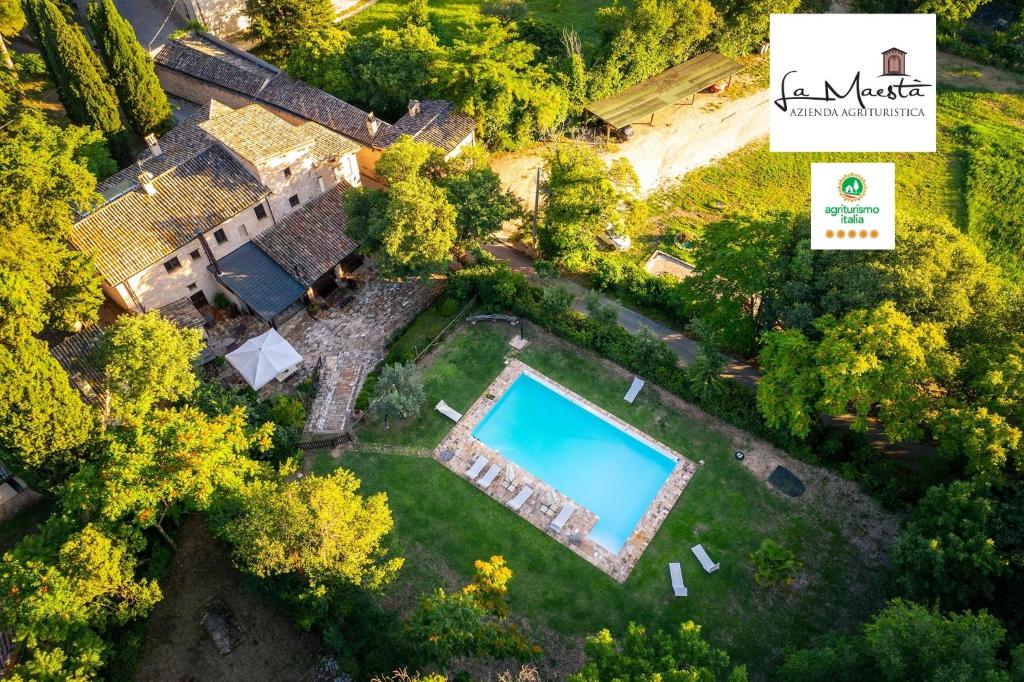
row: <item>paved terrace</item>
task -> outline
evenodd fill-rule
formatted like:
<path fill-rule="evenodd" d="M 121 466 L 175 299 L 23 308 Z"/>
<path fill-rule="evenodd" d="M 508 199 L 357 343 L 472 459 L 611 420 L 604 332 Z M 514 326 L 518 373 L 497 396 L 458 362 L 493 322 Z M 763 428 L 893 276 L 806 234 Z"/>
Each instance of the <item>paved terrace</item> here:
<path fill-rule="evenodd" d="M 515 481 L 509 481 L 505 474 L 508 470 L 509 461 L 473 437 L 472 431 L 519 375 L 526 370 L 569 399 L 588 408 L 627 432 L 676 458 L 677 464 L 620 552 L 616 555 L 589 539 L 589 534 L 597 522 L 597 516 L 575 500 L 577 509 L 561 532 L 548 534 L 619 582 L 625 581 L 696 470 L 696 465 L 684 456 L 662 445 L 610 413 L 560 385 L 518 360 L 513 358 L 435 449 L 433 456 L 461 477 L 480 454 L 502 467 L 503 472 L 485 492 L 500 503 L 506 504 L 524 484 L 536 491 L 517 513 L 541 531 L 546 532 L 553 518 L 570 499 L 516 464 Z M 445 463 L 440 455 L 447 450 L 455 455 Z"/>

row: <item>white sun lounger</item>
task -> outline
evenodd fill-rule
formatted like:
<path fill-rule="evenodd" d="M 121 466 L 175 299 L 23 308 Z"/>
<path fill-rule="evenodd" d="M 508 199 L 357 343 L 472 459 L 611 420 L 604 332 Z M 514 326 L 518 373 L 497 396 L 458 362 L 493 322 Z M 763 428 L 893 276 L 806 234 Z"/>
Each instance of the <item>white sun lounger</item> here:
<path fill-rule="evenodd" d="M 672 587 L 675 597 L 683 597 L 688 596 L 688 590 L 684 583 L 680 563 L 669 563 L 669 569 Z"/>
<path fill-rule="evenodd" d="M 477 481 L 477 485 L 484 489 L 486 489 L 495 479 L 500 474 L 502 467 L 497 464 L 493 464 L 481 478 Z"/>
<path fill-rule="evenodd" d="M 524 486 L 513 499 L 510 500 L 507 504 L 512 510 L 519 510 L 527 500 L 531 497 L 534 491 L 530 486 Z"/>
<path fill-rule="evenodd" d="M 465 476 L 471 480 L 475 479 L 489 462 L 488 458 L 483 455 L 479 455 L 470 468 L 465 471 Z"/>
<path fill-rule="evenodd" d="M 720 563 L 713 563 L 711 559 L 700 543 L 691 548 L 691 550 L 707 573 L 712 573 L 716 571 L 720 568 Z"/>
<path fill-rule="evenodd" d="M 564 526 L 568 521 L 576 509 L 576 506 L 572 503 L 567 503 L 553 520 L 549 526 L 549 530 L 556 532 L 561 532 Z"/>
<path fill-rule="evenodd" d="M 628 403 L 632 404 L 645 384 L 644 380 L 638 377 L 634 377 L 633 381 L 627 393 L 624 397 L 624 400 Z"/>
<path fill-rule="evenodd" d="M 461 419 L 463 415 L 446 404 L 444 400 L 440 400 L 434 408 L 439 412 L 453 421 L 457 422 Z"/>

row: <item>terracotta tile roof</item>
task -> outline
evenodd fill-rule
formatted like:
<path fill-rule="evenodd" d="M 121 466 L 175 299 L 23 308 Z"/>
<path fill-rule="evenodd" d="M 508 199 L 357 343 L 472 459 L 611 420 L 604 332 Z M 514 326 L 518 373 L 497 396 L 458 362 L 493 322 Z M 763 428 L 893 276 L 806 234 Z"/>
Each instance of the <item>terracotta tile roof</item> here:
<path fill-rule="evenodd" d="M 104 376 L 101 371 L 89 362 L 89 358 L 96 344 L 102 336 L 104 329 L 99 325 L 93 324 L 76 333 L 69 336 L 59 343 L 50 348 L 50 353 L 67 373 L 71 385 L 80 391 L 88 402 L 98 404 Z"/>
<path fill-rule="evenodd" d="M 76 247 L 94 255 L 98 269 L 110 284 L 118 284 L 191 241 L 198 230 L 207 231 L 263 199 L 269 191 L 220 145 L 215 144 L 194 157 L 153 180 L 157 193 L 150 197 L 138 186 L 83 217 L 73 228 L 70 239 Z"/>
<path fill-rule="evenodd" d="M 304 287 L 308 287 L 356 249 L 359 245 L 346 234 L 347 224 L 347 212 L 343 205 L 343 193 L 351 188 L 343 182 L 310 202 L 301 210 L 291 214 L 282 221 L 255 237 L 253 241 L 288 273 L 299 281 Z"/>
<path fill-rule="evenodd" d="M 374 146 L 374 139 L 386 133 L 391 125 L 382 121 L 375 137 L 371 137 L 366 124 L 367 112 L 325 92 L 281 73 L 268 82 L 258 95 L 258 100 L 271 104 L 289 112 L 320 124 L 325 127 L 360 143 L 365 146 Z"/>
<path fill-rule="evenodd" d="M 207 321 L 191 301 L 187 298 L 183 298 L 178 300 L 157 309 L 157 312 L 163 317 L 177 326 L 183 328 L 200 328 L 204 327 Z"/>
<path fill-rule="evenodd" d="M 109 200 L 137 183 L 137 177 L 143 171 L 147 171 L 157 176 L 193 157 L 210 147 L 213 142 L 199 126 L 200 122 L 208 120 L 214 112 L 226 107 L 218 102 L 211 101 L 169 131 L 159 139 L 162 155 L 154 158 L 148 148 L 139 154 L 136 164 L 127 167 L 98 183 L 97 190 Z"/>
<path fill-rule="evenodd" d="M 199 123 L 199 127 L 209 135 L 222 143 L 242 158 L 257 166 L 267 159 L 305 148 L 313 149 L 315 139 L 309 130 L 303 130 L 303 126 L 295 126 L 283 120 L 259 104 L 252 104 Z"/>
<path fill-rule="evenodd" d="M 262 71 L 257 68 L 245 68 L 235 60 L 225 58 L 226 51 L 218 50 L 212 42 L 199 39 L 197 35 L 189 38 L 169 41 L 154 57 L 154 61 L 157 65 L 178 71 L 215 84 L 253 98 L 275 74 L 271 71 Z"/>
<path fill-rule="evenodd" d="M 475 130 L 476 123 L 474 119 L 461 112 L 454 103 L 442 100 L 425 100 L 420 102 L 420 112 L 415 116 L 405 115 L 395 123 L 384 137 L 378 137 L 378 142 L 382 147 L 391 144 L 401 135 L 409 135 L 420 141 L 427 142 L 442 149 L 446 152 L 450 152 Z"/>
<path fill-rule="evenodd" d="M 333 158 L 339 158 L 347 154 L 357 153 L 361 147 L 355 142 L 312 121 L 308 121 L 299 126 L 305 135 L 313 138 L 315 142 L 314 155 L 318 160 L 323 161 Z"/>

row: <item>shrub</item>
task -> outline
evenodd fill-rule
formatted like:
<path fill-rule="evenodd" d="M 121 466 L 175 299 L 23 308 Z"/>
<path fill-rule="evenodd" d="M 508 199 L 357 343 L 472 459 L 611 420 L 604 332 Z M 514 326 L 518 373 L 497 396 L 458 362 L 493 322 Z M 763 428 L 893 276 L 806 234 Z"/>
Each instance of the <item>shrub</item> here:
<path fill-rule="evenodd" d="M 483 4 L 480 11 L 483 15 L 494 17 L 506 23 L 517 21 L 526 17 L 528 12 L 524 0 L 486 0 Z"/>
<path fill-rule="evenodd" d="M 802 564 L 791 551 L 779 545 L 770 539 L 764 539 L 758 549 L 750 555 L 750 559 L 755 568 L 755 582 L 762 587 L 780 584 L 791 585 L 794 579 Z"/>
<path fill-rule="evenodd" d="M 213 302 L 215 307 L 222 310 L 227 310 L 231 308 L 233 304 L 227 296 L 227 295 L 222 292 L 219 292 L 215 294 Z"/>

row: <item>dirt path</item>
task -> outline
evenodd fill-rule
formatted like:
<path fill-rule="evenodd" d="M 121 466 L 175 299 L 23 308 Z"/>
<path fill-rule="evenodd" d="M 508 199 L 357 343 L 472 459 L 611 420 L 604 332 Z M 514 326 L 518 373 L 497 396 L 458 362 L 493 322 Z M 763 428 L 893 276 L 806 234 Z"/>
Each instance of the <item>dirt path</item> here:
<path fill-rule="evenodd" d="M 257 594 L 245 586 L 243 576 L 233 568 L 228 551 L 212 539 L 200 516 L 190 516 L 185 521 L 178 537 L 179 547 L 161 584 L 164 596 L 150 617 L 147 638 L 139 658 L 135 679 L 139 682 L 266 681 L 307 680 L 318 658 L 320 645 L 316 637 L 295 627 L 287 615 L 264 595 Z M 214 597 L 222 597 L 245 630 L 244 640 L 228 655 L 219 654 L 200 623 L 207 603 Z"/>
<path fill-rule="evenodd" d="M 634 124 L 635 136 L 626 143 L 612 145 L 600 154 L 608 163 L 617 158 L 626 158 L 632 163 L 639 177 L 642 191 L 647 194 L 658 188 L 662 183 L 728 154 L 767 134 L 768 130 L 768 95 L 766 90 L 760 90 L 748 96 L 732 100 L 709 94 L 698 94 L 693 105 L 681 104 L 656 115 L 654 125 Z M 542 165 L 546 144 L 516 153 L 495 156 L 490 164 L 501 178 L 503 185 L 510 189 L 529 207 L 533 206 L 535 187 L 536 169 Z"/>
<path fill-rule="evenodd" d="M 981 64 L 970 59 L 939 51 L 937 55 L 937 69 L 939 82 L 961 88 L 1002 93 L 1013 92 L 1024 92 L 1024 78 L 1017 74 L 994 67 Z"/>

